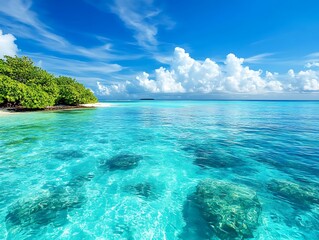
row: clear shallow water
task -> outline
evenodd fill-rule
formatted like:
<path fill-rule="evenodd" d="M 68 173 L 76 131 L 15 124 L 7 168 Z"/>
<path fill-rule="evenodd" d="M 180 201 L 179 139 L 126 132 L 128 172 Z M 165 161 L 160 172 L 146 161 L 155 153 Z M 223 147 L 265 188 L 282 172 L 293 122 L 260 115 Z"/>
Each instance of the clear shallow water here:
<path fill-rule="evenodd" d="M 253 229 L 254 239 L 319 239 L 319 205 L 318 201 L 319 171 L 319 102 L 262 102 L 210 101 L 143 101 L 114 103 L 114 107 L 71 111 L 26 113 L 0 116 L 0 239 L 218 239 L 216 232 L 212 231 L 193 199 L 197 184 L 207 178 L 228 183 L 232 186 L 256 193 L 261 209 L 257 224 Z"/>

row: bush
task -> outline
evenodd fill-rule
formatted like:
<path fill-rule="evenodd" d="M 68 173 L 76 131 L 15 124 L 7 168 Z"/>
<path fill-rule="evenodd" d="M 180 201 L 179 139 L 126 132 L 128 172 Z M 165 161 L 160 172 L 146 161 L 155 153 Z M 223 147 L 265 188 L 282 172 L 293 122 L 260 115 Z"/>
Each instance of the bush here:
<path fill-rule="evenodd" d="M 20 106 L 29 109 L 41 109 L 59 104 L 70 105 L 75 105 L 87 103 L 93 103 L 97 102 L 97 99 L 92 92 L 83 85 L 71 78 L 62 76 L 57 77 L 38 67 L 34 66 L 32 60 L 26 57 L 12 57 L 6 56 L 4 60 L 0 59 L 0 104 L 8 104 L 16 106 Z"/>
<path fill-rule="evenodd" d="M 56 79 L 60 92 L 58 102 L 60 104 L 75 105 L 87 103 L 93 103 L 97 102 L 97 98 L 94 95 L 90 90 L 85 88 L 84 85 L 81 84 L 75 81 L 74 79 L 67 77 L 60 76 L 60 77 Z"/>
<path fill-rule="evenodd" d="M 2 103 L 10 103 L 14 105 L 19 105 L 21 101 L 24 97 L 26 89 L 26 87 L 25 85 L 13 80 L 10 78 L 6 76 L 0 75 L 0 94 L 2 99 Z"/>

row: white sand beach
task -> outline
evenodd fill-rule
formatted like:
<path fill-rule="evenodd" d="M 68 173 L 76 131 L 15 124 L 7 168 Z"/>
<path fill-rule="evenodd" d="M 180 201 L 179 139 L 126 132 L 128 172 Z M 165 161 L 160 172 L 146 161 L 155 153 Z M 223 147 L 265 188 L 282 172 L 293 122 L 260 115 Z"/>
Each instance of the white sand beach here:
<path fill-rule="evenodd" d="M 0 116 L 7 115 L 16 114 L 14 112 L 10 112 L 10 111 L 4 109 L 0 109 Z"/>
<path fill-rule="evenodd" d="M 87 107 L 109 107 L 114 106 L 113 104 L 109 103 L 103 103 L 97 102 L 99 103 L 87 104 L 80 104 L 80 106 Z"/>

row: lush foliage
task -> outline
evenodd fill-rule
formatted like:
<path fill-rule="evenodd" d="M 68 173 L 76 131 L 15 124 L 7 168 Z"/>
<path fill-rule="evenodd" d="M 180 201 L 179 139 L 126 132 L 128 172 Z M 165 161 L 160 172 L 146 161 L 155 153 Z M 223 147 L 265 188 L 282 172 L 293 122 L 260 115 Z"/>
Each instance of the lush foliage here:
<path fill-rule="evenodd" d="M 68 105 L 76 105 L 86 103 L 92 103 L 97 102 L 97 99 L 91 91 L 73 79 L 68 77 L 62 77 L 64 76 L 57 77 L 34 65 L 31 59 L 24 57 L 12 57 L 6 56 L 4 60 L 0 59 L 0 105 L 8 105 L 19 106 L 30 109 L 42 109 L 48 106 L 52 106 L 61 104 Z"/>

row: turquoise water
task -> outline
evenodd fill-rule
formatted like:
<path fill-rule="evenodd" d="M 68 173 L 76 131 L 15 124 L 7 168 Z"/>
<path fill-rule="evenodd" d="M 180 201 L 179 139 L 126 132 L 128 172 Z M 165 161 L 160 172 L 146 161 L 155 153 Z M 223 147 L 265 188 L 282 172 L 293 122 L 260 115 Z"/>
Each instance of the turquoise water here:
<path fill-rule="evenodd" d="M 220 234 L 203 214 L 203 208 L 196 203 L 196 187 L 202 180 L 208 178 L 234 187 L 226 191 L 225 196 L 233 197 L 245 191 L 254 193 L 261 207 L 257 222 L 252 229 L 252 239 L 319 239 L 319 102 L 192 101 L 143 101 L 139 102 L 115 102 L 112 107 L 69 111 L 24 113 L 0 116 L 0 239 L 194 239 L 232 239 L 230 233 Z M 227 209 L 229 202 L 223 202 L 221 207 Z"/>

